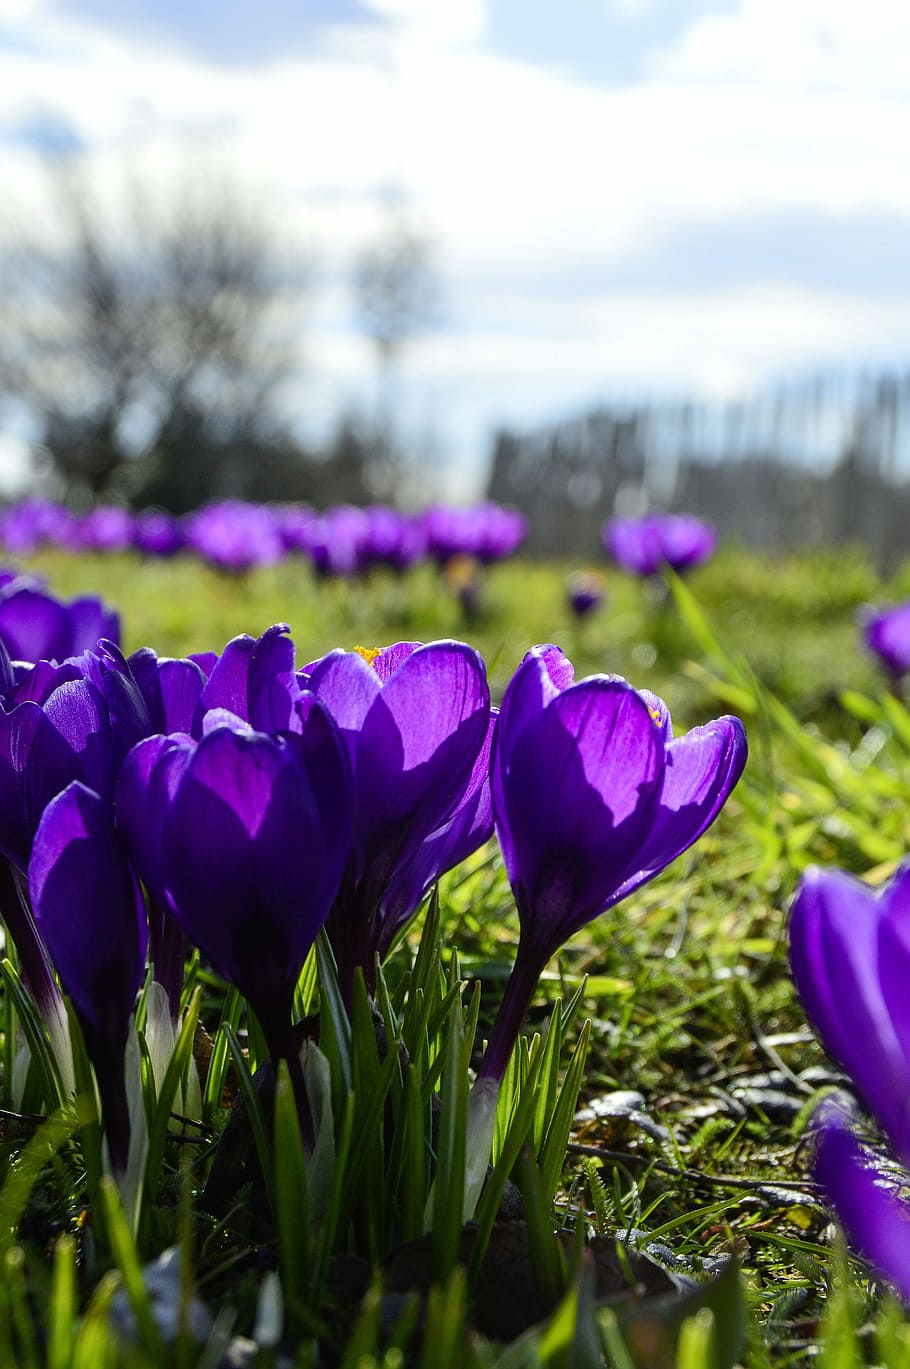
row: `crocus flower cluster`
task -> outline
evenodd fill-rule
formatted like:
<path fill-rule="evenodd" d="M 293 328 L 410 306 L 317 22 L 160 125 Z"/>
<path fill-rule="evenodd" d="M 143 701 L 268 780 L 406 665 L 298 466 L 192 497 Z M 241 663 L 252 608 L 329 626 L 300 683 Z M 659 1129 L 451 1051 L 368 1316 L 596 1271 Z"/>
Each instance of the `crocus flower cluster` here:
<path fill-rule="evenodd" d="M 910 1010 L 906 987 L 910 979 L 910 865 L 905 865 L 879 893 L 842 871 L 811 869 L 803 879 L 793 906 L 790 923 L 790 961 L 796 984 L 810 1019 L 827 1050 L 848 1072 L 865 1106 L 879 1122 L 901 1164 L 910 1168 Z M 864 1149 L 843 1109 L 829 1102 L 819 1120 L 816 1174 L 854 1244 L 897 1289 L 904 1299 L 910 1299 L 910 1207 Z"/>
<path fill-rule="evenodd" d="M 81 517 L 45 500 L 25 500 L 0 514 L 0 543 L 11 553 L 27 554 L 44 545 L 56 545 L 72 551 L 117 552 L 133 548 L 150 557 L 171 557 L 179 551 L 191 553 L 226 573 L 242 574 L 255 566 L 271 565 L 292 554 L 308 558 L 319 575 L 354 576 L 381 564 L 400 572 L 427 556 L 443 566 L 458 556 L 470 556 L 484 566 L 512 555 L 527 534 L 527 522 L 521 515 L 489 502 L 470 509 L 434 507 L 414 517 L 385 506 L 357 507 L 344 505 L 319 513 L 303 505 L 257 505 L 238 500 L 216 502 L 181 519 L 156 509 L 134 514 L 121 507 L 100 507 Z"/>
<path fill-rule="evenodd" d="M 37 1000 L 50 1023 L 63 1017 L 52 965 L 72 1003 L 97 1074 L 112 1166 L 123 1173 L 130 1139 L 123 1069 L 129 1019 L 148 955 L 176 1019 L 187 941 L 245 996 L 258 1018 L 273 1058 L 288 1061 L 306 1139 L 312 1132 L 292 1015 L 294 991 L 306 956 L 323 926 L 334 951 L 342 994 L 349 1004 L 358 972 L 368 985 L 432 885 L 497 832 L 522 924 L 517 960 L 479 1075 L 498 1087 L 541 968 L 570 934 L 663 869 L 710 825 L 742 771 L 747 747 L 739 720 L 723 717 L 674 741 L 665 705 L 612 676 L 574 682 L 571 664 L 556 646 L 536 647 L 519 666 L 498 712 L 492 706 L 483 659 L 463 641 L 401 642 L 389 647 L 334 652 L 299 668 L 287 627 L 278 623 L 258 638 L 237 636 L 221 652 L 170 661 L 145 648 L 126 658 L 110 640 L 57 662 L 13 663 L 0 647 L 0 848 L 6 863 L 4 915 Z"/>
<path fill-rule="evenodd" d="M 875 656 L 896 688 L 910 669 L 910 602 L 905 602 L 892 608 L 883 610 L 868 609 L 861 615 L 860 624 L 864 643 L 867 649 Z"/>
<path fill-rule="evenodd" d="M 659 575 L 665 566 L 682 573 L 708 560 L 716 547 L 716 531 L 692 515 L 674 515 L 652 513 L 640 518 L 618 518 L 608 521 L 602 528 L 602 539 L 606 551 L 623 570 L 643 578 Z"/>

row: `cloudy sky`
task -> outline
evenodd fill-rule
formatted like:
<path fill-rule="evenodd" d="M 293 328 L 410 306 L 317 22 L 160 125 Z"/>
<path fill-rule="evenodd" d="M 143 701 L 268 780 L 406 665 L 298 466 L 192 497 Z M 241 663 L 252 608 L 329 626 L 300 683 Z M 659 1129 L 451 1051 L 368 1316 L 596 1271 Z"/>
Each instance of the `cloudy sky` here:
<path fill-rule="evenodd" d="M 401 380 L 402 409 L 465 483 L 482 468 L 491 429 L 500 421 L 528 426 L 608 397 L 748 394 L 773 377 L 910 359 L 910 8 L 881 0 L 452 0 L 0 0 L 0 166 L 7 208 L 27 203 L 36 186 L 35 152 L 80 153 L 103 178 L 201 152 L 237 169 L 276 207 L 284 231 L 304 242 L 315 267 L 301 322 L 301 381 L 294 400 L 306 425 L 318 427 L 343 403 L 369 396 L 372 356 L 357 327 L 349 286 L 351 257 L 380 230 L 390 191 L 405 198 L 412 221 L 435 242 L 443 297 L 436 328 L 409 353 Z"/>

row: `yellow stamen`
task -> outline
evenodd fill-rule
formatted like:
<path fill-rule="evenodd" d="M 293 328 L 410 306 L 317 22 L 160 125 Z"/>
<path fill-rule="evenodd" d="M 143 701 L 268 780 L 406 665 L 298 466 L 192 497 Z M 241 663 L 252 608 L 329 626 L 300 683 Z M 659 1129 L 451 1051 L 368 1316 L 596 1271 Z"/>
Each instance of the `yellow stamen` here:
<path fill-rule="evenodd" d="M 353 650 L 362 657 L 369 665 L 373 665 L 376 659 L 382 651 L 382 647 L 365 647 L 361 645 L 356 645 Z"/>

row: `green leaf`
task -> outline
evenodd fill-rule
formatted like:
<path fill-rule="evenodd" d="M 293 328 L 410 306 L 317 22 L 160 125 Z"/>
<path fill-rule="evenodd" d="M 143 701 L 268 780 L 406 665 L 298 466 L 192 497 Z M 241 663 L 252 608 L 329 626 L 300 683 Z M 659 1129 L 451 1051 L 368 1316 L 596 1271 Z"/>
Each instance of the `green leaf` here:
<path fill-rule="evenodd" d="M 562 1298 L 566 1288 L 566 1269 L 564 1255 L 554 1233 L 552 1204 L 544 1190 L 539 1170 L 529 1149 L 525 1147 L 520 1154 L 518 1165 L 518 1182 L 523 1197 L 530 1256 L 543 1308 L 551 1308 Z"/>
<path fill-rule="evenodd" d="M 236 1069 L 240 1090 L 247 1112 L 272 1212 L 277 1220 L 273 1161 L 268 1126 L 246 1058 L 232 1028 L 225 1025 L 224 1030 Z"/>
<path fill-rule="evenodd" d="M 184 1020 L 155 1103 L 152 1123 L 149 1129 L 149 1147 L 146 1161 L 145 1180 L 146 1204 L 154 1204 L 156 1200 L 171 1116 L 175 1096 L 182 1080 L 186 1078 L 191 1065 L 201 998 L 201 988 L 197 986 L 186 1010 Z"/>
<path fill-rule="evenodd" d="M 278 1068 L 275 1095 L 274 1141 L 274 1171 L 280 1271 L 286 1309 L 293 1320 L 298 1319 L 304 1303 L 304 1292 L 309 1269 L 309 1229 L 306 1160 L 296 1102 L 287 1063 L 281 1060 Z"/>
<path fill-rule="evenodd" d="M 99 1184 L 112 1251 L 135 1321 L 140 1342 L 155 1363 L 165 1363 L 164 1344 L 155 1318 L 143 1275 L 139 1254 L 125 1215 L 114 1180 L 105 1175 Z"/>
<path fill-rule="evenodd" d="M 33 1063 L 39 1071 L 46 1106 L 50 1109 L 61 1106 L 67 1101 L 59 1069 L 48 1038 L 46 1026 L 24 985 L 18 972 L 7 957 L 0 961 L 0 969 L 5 989 L 12 1002 L 25 1035 Z"/>
<path fill-rule="evenodd" d="M 76 1273 L 75 1246 L 72 1238 L 64 1234 L 58 1240 L 55 1248 L 48 1320 L 47 1369 L 69 1369 L 74 1347 L 76 1317 L 78 1308 L 78 1297 Z"/>
<path fill-rule="evenodd" d="M 432 1200 L 433 1265 L 435 1277 L 442 1282 L 447 1280 L 458 1262 L 463 1221 L 468 1084 L 462 1010 L 459 1002 L 454 1004 L 450 1012 L 444 1058 L 437 1158 Z"/>

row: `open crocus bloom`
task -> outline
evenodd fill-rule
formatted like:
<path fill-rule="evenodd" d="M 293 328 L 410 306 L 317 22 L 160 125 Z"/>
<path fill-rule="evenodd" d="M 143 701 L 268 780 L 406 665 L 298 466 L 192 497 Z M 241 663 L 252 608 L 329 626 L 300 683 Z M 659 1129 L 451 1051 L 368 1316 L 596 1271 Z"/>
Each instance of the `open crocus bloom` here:
<path fill-rule="evenodd" d="M 880 1123 L 902 1164 L 910 1166 L 910 1009 L 906 988 L 910 974 L 910 864 L 906 864 L 878 895 L 859 880 L 839 870 L 810 869 L 804 877 L 793 906 L 790 925 L 790 965 L 807 1013 L 827 1050 L 850 1074 L 862 1099 Z M 910 1297 L 910 1208 L 889 1190 L 865 1156 L 842 1116 L 829 1107 L 822 1118 L 817 1175 L 856 1246 L 898 1287 L 903 1297 Z"/>
<path fill-rule="evenodd" d="M 747 753 L 745 730 L 737 717 L 721 717 L 674 740 L 667 706 L 656 696 L 636 690 L 619 677 L 595 676 L 575 683 L 572 666 L 561 650 L 553 645 L 534 648 L 522 661 L 504 696 L 492 753 L 491 790 L 496 829 L 522 924 L 518 957 L 480 1074 L 499 1079 L 505 1069 L 523 1014 L 545 961 L 577 930 L 656 875 L 701 836 L 715 818 L 741 775 Z"/>

